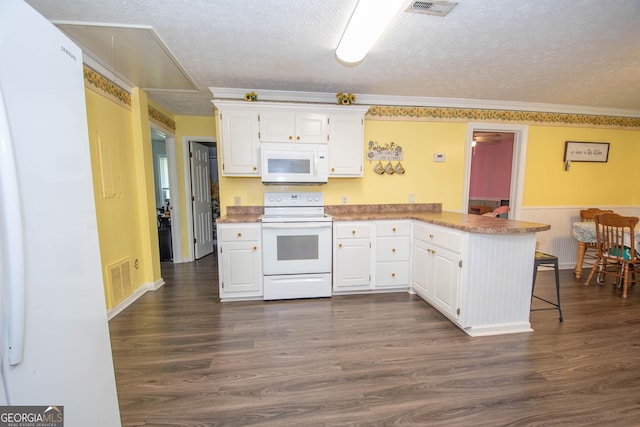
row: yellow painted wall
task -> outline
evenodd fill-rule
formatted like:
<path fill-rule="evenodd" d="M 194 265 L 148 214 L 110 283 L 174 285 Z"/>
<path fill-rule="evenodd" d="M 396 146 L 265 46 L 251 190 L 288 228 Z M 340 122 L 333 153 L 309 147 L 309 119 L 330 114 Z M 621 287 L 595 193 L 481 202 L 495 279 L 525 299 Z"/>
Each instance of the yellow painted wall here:
<path fill-rule="evenodd" d="M 402 164 L 406 170 L 405 175 L 378 175 L 372 170 L 377 162 L 364 161 L 364 176 L 361 183 L 362 191 L 358 197 L 348 193 L 360 190 L 344 180 L 335 180 L 338 192 L 328 203 L 332 204 L 340 204 L 339 194 L 348 194 L 349 202 L 356 204 L 399 203 L 409 203 L 409 193 L 415 194 L 415 203 L 426 203 L 437 202 L 442 203 L 443 210 L 457 210 L 461 208 L 464 183 L 464 155 L 466 131 L 466 123 L 454 123 L 407 121 L 385 121 L 365 120 L 365 145 L 371 140 L 383 145 L 392 141 L 403 148 L 404 157 Z M 434 153 L 444 153 L 445 161 L 440 163 L 432 161 Z"/>
<path fill-rule="evenodd" d="M 153 172 L 147 108 L 150 104 L 174 121 L 178 175 L 180 194 L 177 204 L 182 216 L 182 235 L 186 236 L 186 196 L 183 183 L 190 171 L 184 169 L 183 149 L 184 137 L 216 137 L 215 116 L 176 116 L 149 101 L 144 91 L 135 89 L 131 95 L 132 107 L 128 109 L 90 90 L 86 92 L 88 121 L 101 252 L 105 281 L 108 266 L 123 259 L 138 260 L 139 268 L 132 270 L 132 289 L 160 280 L 160 269 L 154 207 Z M 409 194 L 413 194 L 416 203 L 441 202 L 445 211 L 461 209 L 464 184 L 464 153 L 467 124 L 459 122 L 374 120 L 368 119 L 365 124 L 362 156 L 366 154 L 366 142 L 373 140 L 380 144 L 394 142 L 403 147 L 405 175 L 378 175 L 373 172 L 374 162 L 365 161 L 363 178 L 332 178 L 324 186 L 263 186 L 259 178 L 220 178 L 221 213 L 226 214 L 226 207 L 234 204 L 234 197 L 239 196 L 243 206 L 262 206 L 265 191 L 323 191 L 326 204 L 340 204 L 344 195 L 350 204 L 409 203 Z M 640 131 L 531 125 L 529 129 L 523 200 L 525 206 L 637 206 L 640 201 L 640 177 L 640 169 L 636 165 L 640 156 Z M 570 172 L 563 171 L 564 144 L 566 140 L 607 142 L 611 145 L 608 163 L 572 163 Z M 110 183 L 109 191 L 117 191 L 116 195 L 103 196 L 105 164 L 109 173 L 117 178 Z M 445 153 L 446 161 L 442 163 L 432 162 L 435 152 Z M 183 253 L 187 253 L 190 243 L 183 239 Z M 107 296 L 109 308 L 115 305 Z M 625 188 L 616 184 L 630 182 Z"/>
<path fill-rule="evenodd" d="M 348 204 L 409 203 L 409 193 L 413 193 L 416 203 L 442 202 L 444 210 L 457 210 L 461 208 L 464 173 L 464 153 L 466 129 L 466 124 L 434 122 L 365 120 L 365 141 L 373 140 L 381 144 L 393 142 L 403 147 L 404 155 L 403 165 L 406 170 L 405 175 L 379 175 L 372 171 L 377 162 L 364 161 L 364 176 L 360 178 L 330 178 L 328 184 L 320 186 L 263 186 L 259 178 L 221 178 L 221 212 L 225 215 L 227 206 L 234 205 L 234 196 L 241 196 L 242 206 L 263 205 L 263 193 L 275 191 L 323 191 L 325 198 L 325 204 L 342 204 L 342 196 L 347 196 Z M 433 163 L 433 155 L 436 151 L 445 153 L 447 160 L 443 163 Z M 363 143 L 362 155 L 365 156 L 366 144 Z"/>
<path fill-rule="evenodd" d="M 530 126 L 527 156 L 523 205 L 530 206 L 636 206 L 640 203 L 640 131 L 542 126 Z M 572 162 L 569 171 L 564 171 L 563 164 L 565 141 L 604 142 L 610 143 L 609 157 L 607 163 Z M 618 185 L 627 181 L 629 185 Z"/>
<path fill-rule="evenodd" d="M 155 185 L 153 171 L 153 159 L 147 96 L 145 92 L 135 87 L 132 91 L 132 145 L 134 160 L 136 167 L 135 182 L 138 195 L 137 201 L 139 214 L 138 219 L 140 223 L 141 255 L 138 268 L 142 270 L 146 283 L 154 283 L 161 278 L 155 197 Z"/>
<path fill-rule="evenodd" d="M 138 193 L 135 182 L 136 167 L 132 144 L 132 122 L 131 111 L 88 89 L 86 95 L 90 147 L 101 256 L 105 287 L 109 282 L 106 267 L 127 258 L 133 262 L 142 256 L 142 243 L 138 204 Z M 137 288 L 145 282 L 145 278 L 140 269 L 132 269 L 131 274 L 133 289 Z M 103 196 L 103 173 L 113 176 L 113 185 L 107 185 L 108 197 Z M 110 292 L 106 292 L 108 308 L 112 308 L 115 304 L 110 297 Z"/>
<path fill-rule="evenodd" d="M 184 159 L 183 155 L 185 142 L 183 137 L 199 137 L 216 138 L 215 118 L 214 120 L 213 110 L 211 117 L 205 116 L 175 116 L 174 118 L 176 125 L 176 157 L 178 182 L 180 182 L 179 206 L 180 212 L 180 216 L 183 220 L 181 225 L 183 238 L 182 245 L 182 250 L 185 255 L 188 251 L 189 247 L 191 243 L 187 241 L 186 210 L 186 191 L 184 191 L 184 180 L 189 179 L 189 171 L 184 168 Z"/>
<path fill-rule="evenodd" d="M 221 178 L 221 213 L 226 215 L 226 207 L 234 204 L 234 196 L 241 196 L 242 206 L 262 205 L 264 191 L 324 191 L 326 204 L 341 204 L 341 196 L 346 195 L 350 204 L 408 203 L 409 193 L 414 193 L 416 203 L 442 202 L 444 210 L 461 210 L 464 185 L 464 154 L 467 123 L 403 121 L 365 120 L 365 140 L 363 146 L 363 157 L 366 142 L 373 140 L 383 144 L 392 141 L 403 147 L 405 175 L 376 175 L 372 169 L 376 162 L 365 161 L 363 178 L 329 179 L 328 185 L 303 187 L 263 186 L 258 178 Z M 640 201 L 640 185 L 631 185 L 625 189 L 615 189 L 612 184 L 629 180 L 640 183 L 640 131 L 531 125 L 529 129 L 523 200 L 523 206 L 597 206 L 602 205 L 637 206 Z M 568 140 L 612 143 L 608 163 L 573 163 L 569 172 L 563 171 L 564 143 Z M 436 151 L 444 153 L 446 160 L 442 163 L 433 163 L 433 155 Z"/>
<path fill-rule="evenodd" d="M 182 235 L 186 236 L 186 196 L 183 183 L 190 171 L 184 169 L 183 149 L 184 137 L 216 137 L 215 116 L 177 116 L 148 101 L 145 91 L 133 89 L 131 110 L 91 90 L 86 91 L 88 121 L 94 184 L 102 261 L 106 284 L 107 266 L 122 260 L 138 261 L 139 268 L 132 270 L 132 289 L 160 280 L 160 269 L 154 207 L 153 172 L 147 108 L 150 104 L 174 121 L 178 175 L 180 194 L 177 204 L 182 216 Z M 374 162 L 365 161 L 363 178 L 332 178 L 324 186 L 263 186 L 259 178 L 220 178 L 221 213 L 226 214 L 226 207 L 234 204 L 234 197 L 239 196 L 243 206 L 262 206 L 264 192 L 279 191 L 323 191 L 326 204 L 340 204 L 344 195 L 350 204 L 409 203 L 409 194 L 413 194 L 416 203 L 441 202 L 445 211 L 461 209 L 464 184 L 464 153 L 467 124 L 459 122 L 374 120 L 368 119 L 365 123 L 362 156 L 366 154 L 366 143 L 371 140 L 381 144 L 393 142 L 403 147 L 405 175 L 378 175 L 373 172 Z M 640 157 L 640 131 L 573 127 L 543 126 L 538 124 L 529 126 L 523 200 L 524 206 L 639 206 L 640 196 L 640 170 L 637 166 Z M 608 163 L 572 163 L 570 171 L 563 171 L 564 142 L 568 140 L 577 141 L 610 142 L 611 146 Z M 105 195 L 104 171 L 116 178 L 108 182 L 107 190 L 117 193 Z M 432 162 L 435 152 L 445 153 L 446 161 L 442 163 Z M 190 243 L 184 239 L 182 251 L 187 254 Z M 106 292 L 109 309 L 115 305 Z M 628 182 L 625 187 L 618 184 Z"/>

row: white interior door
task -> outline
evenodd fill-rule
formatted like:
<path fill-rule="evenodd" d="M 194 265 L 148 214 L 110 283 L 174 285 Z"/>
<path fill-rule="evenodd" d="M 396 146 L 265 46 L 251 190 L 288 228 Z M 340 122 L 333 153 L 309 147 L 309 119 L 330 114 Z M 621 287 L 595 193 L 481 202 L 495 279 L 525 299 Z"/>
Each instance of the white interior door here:
<path fill-rule="evenodd" d="M 212 221 L 211 198 L 211 190 L 209 162 L 209 150 L 207 146 L 193 142 L 191 142 L 191 165 L 192 201 L 194 244 L 195 258 L 199 259 L 213 252 L 213 238 Z"/>

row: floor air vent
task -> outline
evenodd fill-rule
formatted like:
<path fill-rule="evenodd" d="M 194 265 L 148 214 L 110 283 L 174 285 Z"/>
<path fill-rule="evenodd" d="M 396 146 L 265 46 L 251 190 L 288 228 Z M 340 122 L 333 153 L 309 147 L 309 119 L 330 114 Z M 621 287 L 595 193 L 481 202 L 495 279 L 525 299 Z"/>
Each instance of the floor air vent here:
<path fill-rule="evenodd" d="M 424 1 L 414 1 L 405 11 L 411 13 L 425 14 L 444 17 L 458 4 L 454 2 L 440 1 L 434 1 L 430 2 Z"/>

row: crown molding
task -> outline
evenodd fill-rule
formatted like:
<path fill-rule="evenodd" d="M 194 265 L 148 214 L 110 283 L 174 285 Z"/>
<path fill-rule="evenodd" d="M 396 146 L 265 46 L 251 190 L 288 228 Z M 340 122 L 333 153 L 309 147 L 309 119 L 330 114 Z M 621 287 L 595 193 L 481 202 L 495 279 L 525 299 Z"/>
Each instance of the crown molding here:
<path fill-rule="evenodd" d="M 243 100 L 245 94 L 252 91 L 256 93 L 259 101 L 288 102 L 313 103 L 327 103 L 336 104 L 336 93 L 315 92 L 293 91 L 271 90 L 264 90 L 240 88 L 230 88 L 208 87 L 212 93 L 214 100 L 224 99 L 233 100 Z"/>
<path fill-rule="evenodd" d="M 83 51 L 83 63 L 90 68 L 91 68 L 114 84 L 120 87 L 129 93 L 132 93 L 134 87 L 132 83 L 122 78 L 112 70 L 105 66 L 90 53 Z"/>
<path fill-rule="evenodd" d="M 555 104 L 531 103 L 508 101 L 449 98 L 361 94 L 357 94 L 357 104 L 388 106 L 411 106 L 420 107 L 424 106 L 449 108 L 468 109 L 500 110 L 574 114 L 640 118 L 640 110 L 617 109 Z M 245 88 L 231 88 L 209 87 L 214 99 L 242 100 L 245 94 L 252 91 L 256 93 L 259 101 L 318 103 L 336 103 L 336 93 L 249 89 Z"/>

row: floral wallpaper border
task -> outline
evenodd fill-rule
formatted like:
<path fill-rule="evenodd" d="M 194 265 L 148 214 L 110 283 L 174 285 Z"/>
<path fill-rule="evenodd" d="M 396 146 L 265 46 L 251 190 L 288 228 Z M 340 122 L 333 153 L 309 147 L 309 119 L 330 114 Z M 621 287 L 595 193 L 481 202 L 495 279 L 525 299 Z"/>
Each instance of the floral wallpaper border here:
<path fill-rule="evenodd" d="M 377 105 L 370 107 L 365 117 L 371 119 L 397 120 L 436 121 L 480 121 L 491 122 L 544 124 L 548 125 L 567 126 L 602 127 L 628 129 L 640 129 L 640 118 L 581 114 L 506 110 L 442 107 L 390 106 Z M 116 85 L 96 71 L 85 65 L 84 70 L 85 86 L 99 93 L 126 107 L 131 109 L 131 95 L 125 90 Z M 155 108 L 148 106 L 150 120 L 170 130 L 176 131 L 175 121 Z"/>
<path fill-rule="evenodd" d="M 130 93 L 116 85 L 108 79 L 93 69 L 85 65 L 83 68 L 84 74 L 85 86 L 90 89 L 101 94 L 122 106 L 131 109 L 131 97 Z M 149 118 L 152 122 L 174 132 L 176 128 L 175 121 L 155 108 L 149 105 L 148 109 Z"/>
<path fill-rule="evenodd" d="M 176 128 L 175 121 L 158 110 L 150 105 L 148 107 L 149 120 L 167 129 L 175 132 Z"/>
<path fill-rule="evenodd" d="M 433 121 L 439 120 L 450 121 L 475 121 L 521 123 L 529 123 L 566 126 L 604 127 L 613 127 L 626 129 L 633 128 L 640 128 L 640 118 L 561 113 L 481 109 L 442 107 L 381 106 L 380 106 L 371 106 L 365 117 L 371 119 Z"/>
<path fill-rule="evenodd" d="M 85 65 L 84 68 L 84 74 L 85 86 L 90 89 L 103 95 L 117 103 L 130 109 L 131 107 L 131 95 L 125 90 L 116 85 L 96 71 Z"/>

